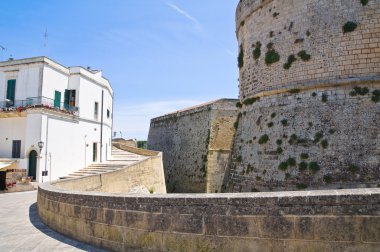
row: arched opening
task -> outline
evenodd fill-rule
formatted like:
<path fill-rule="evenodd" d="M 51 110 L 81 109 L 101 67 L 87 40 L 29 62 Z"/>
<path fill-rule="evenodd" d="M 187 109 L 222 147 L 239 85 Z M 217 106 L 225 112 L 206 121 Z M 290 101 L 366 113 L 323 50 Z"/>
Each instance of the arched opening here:
<path fill-rule="evenodd" d="M 29 154 L 28 172 L 28 176 L 32 177 L 34 181 L 36 179 L 36 175 L 37 161 L 37 152 L 34 150 L 32 150 Z"/>

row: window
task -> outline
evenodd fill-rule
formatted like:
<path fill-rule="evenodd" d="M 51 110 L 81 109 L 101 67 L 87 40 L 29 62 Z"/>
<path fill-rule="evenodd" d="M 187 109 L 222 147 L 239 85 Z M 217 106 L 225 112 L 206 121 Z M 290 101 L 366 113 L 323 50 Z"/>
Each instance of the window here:
<path fill-rule="evenodd" d="M 12 147 L 12 158 L 20 158 L 21 150 L 21 140 L 13 140 Z"/>
<path fill-rule="evenodd" d="M 107 109 L 107 117 L 109 120 L 110 116 L 110 111 L 111 110 Z"/>
<path fill-rule="evenodd" d="M 94 119 L 97 120 L 98 120 L 98 102 L 95 102 L 94 107 Z"/>
<path fill-rule="evenodd" d="M 54 106 L 56 108 L 60 108 L 61 96 L 61 92 L 57 91 L 55 91 Z"/>
<path fill-rule="evenodd" d="M 70 110 L 75 107 L 76 99 L 76 90 L 65 90 L 64 105 L 65 109 Z"/>
<path fill-rule="evenodd" d="M 7 81 L 7 90 L 6 99 L 8 100 L 7 103 L 8 106 L 12 106 L 14 105 L 15 97 L 15 92 L 16 80 L 14 79 Z"/>

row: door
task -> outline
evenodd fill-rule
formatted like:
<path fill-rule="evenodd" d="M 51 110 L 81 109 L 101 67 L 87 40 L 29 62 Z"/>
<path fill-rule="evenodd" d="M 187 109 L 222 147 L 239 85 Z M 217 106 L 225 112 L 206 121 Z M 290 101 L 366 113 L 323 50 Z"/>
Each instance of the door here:
<path fill-rule="evenodd" d="M 61 92 L 57 91 L 55 91 L 54 106 L 56 108 L 60 108 L 61 96 Z"/>
<path fill-rule="evenodd" d="M 16 80 L 8 80 L 7 85 L 7 92 L 6 99 L 9 100 L 9 104 L 6 105 L 12 106 L 14 105 L 15 97 L 15 92 Z"/>
<path fill-rule="evenodd" d="M 34 150 L 32 150 L 29 154 L 29 166 L 28 164 L 29 169 L 28 176 L 33 177 L 33 180 L 37 179 L 36 178 L 36 174 L 37 158 L 37 152 Z"/>
<path fill-rule="evenodd" d="M 97 162 L 97 143 L 93 143 L 93 162 Z"/>

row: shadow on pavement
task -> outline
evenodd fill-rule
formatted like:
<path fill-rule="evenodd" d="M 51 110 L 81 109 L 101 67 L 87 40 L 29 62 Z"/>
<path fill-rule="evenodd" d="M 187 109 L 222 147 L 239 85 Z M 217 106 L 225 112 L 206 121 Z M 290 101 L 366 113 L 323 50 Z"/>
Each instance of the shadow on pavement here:
<path fill-rule="evenodd" d="M 58 241 L 69 245 L 82 250 L 85 251 L 102 252 L 106 251 L 101 249 L 93 247 L 89 245 L 72 239 L 64 236 L 51 229 L 43 223 L 42 222 L 38 214 L 37 209 L 37 203 L 33 203 L 29 208 L 29 219 L 33 226 L 43 233 L 52 238 Z"/>

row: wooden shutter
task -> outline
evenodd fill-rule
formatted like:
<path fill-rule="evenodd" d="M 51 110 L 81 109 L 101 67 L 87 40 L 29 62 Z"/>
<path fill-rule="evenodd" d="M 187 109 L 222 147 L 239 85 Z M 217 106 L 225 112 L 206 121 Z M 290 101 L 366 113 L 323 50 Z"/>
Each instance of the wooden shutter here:
<path fill-rule="evenodd" d="M 16 80 L 8 80 L 7 85 L 7 94 L 6 99 L 8 99 L 14 102 L 15 98 L 15 92 Z"/>
<path fill-rule="evenodd" d="M 13 140 L 12 145 L 12 158 L 20 158 L 21 154 L 21 140 Z"/>

